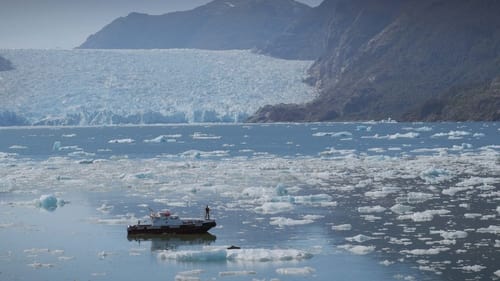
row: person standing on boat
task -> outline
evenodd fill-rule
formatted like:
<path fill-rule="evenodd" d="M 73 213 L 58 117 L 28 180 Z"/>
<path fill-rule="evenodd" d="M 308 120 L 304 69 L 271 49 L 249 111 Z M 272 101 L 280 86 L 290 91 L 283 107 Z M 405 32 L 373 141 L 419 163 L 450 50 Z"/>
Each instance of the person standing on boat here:
<path fill-rule="evenodd" d="M 210 219 L 210 207 L 209 209 L 208 204 L 205 209 L 205 219 L 209 219 L 208 220 Z"/>

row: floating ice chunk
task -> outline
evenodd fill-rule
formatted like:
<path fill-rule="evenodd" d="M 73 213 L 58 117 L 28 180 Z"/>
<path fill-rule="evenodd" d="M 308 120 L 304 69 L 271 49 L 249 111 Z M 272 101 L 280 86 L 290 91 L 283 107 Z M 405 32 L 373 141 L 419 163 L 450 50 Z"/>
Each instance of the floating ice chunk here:
<path fill-rule="evenodd" d="M 462 186 L 458 187 L 454 186 L 456 187 L 452 187 L 442 190 L 442 194 L 446 195 L 453 196 L 457 193 L 471 189 L 473 188 L 470 186 Z"/>
<path fill-rule="evenodd" d="M 464 137 L 465 136 L 470 135 L 470 133 L 465 131 L 450 131 L 447 133 L 438 133 L 431 136 L 431 138 L 444 137 L 448 137 L 448 139 L 460 139 Z"/>
<path fill-rule="evenodd" d="M 309 224 L 314 222 L 314 220 L 308 219 L 297 220 L 288 218 L 280 217 L 271 217 L 270 225 L 276 225 L 280 227 L 287 226 L 302 225 Z"/>
<path fill-rule="evenodd" d="M 291 203 L 287 202 L 265 202 L 263 205 L 255 208 L 255 212 L 263 214 L 278 214 L 278 213 L 291 211 L 293 209 L 293 205 Z"/>
<path fill-rule="evenodd" d="M 371 246 L 355 245 L 348 244 L 344 245 L 338 246 L 338 248 L 344 249 L 354 254 L 359 255 L 365 255 L 370 253 L 374 251 L 376 247 L 375 246 Z"/>
<path fill-rule="evenodd" d="M 28 266 L 35 268 L 33 269 L 46 268 L 51 268 L 55 266 L 53 264 L 45 263 L 33 262 L 35 263 L 28 264 Z"/>
<path fill-rule="evenodd" d="M 229 151 L 222 150 L 210 151 L 190 150 L 189 150 L 180 154 L 181 157 L 198 159 L 202 158 L 219 157 L 225 157 L 229 156 Z"/>
<path fill-rule="evenodd" d="M 362 243 L 371 240 L 376 239 L 376 238 L 368 236 L 362 234 L 358 234 L 358 235 L 351 237 L 346 237 L 345 239 L 350 242 L 355 242 Z"/>
<path fill-rule="evenodd" d="M 480 233 L 487 233 L 496 234 L 500 234 L 500 226 L 492 225 L 491 225 L 486 228 L 481 228 L 477 229 L 477 232 Z"/>
<path fill-rule="evenodd" d="M 437 248 L 423 249 L 404 250 L 401 251 L 401 253 L 403 253 L 417 256 L 424 255 L 436 255 L 442 252 L 450 250 L 450 248 L 444 247 L 435 247 Z"/>
<path fill-rule="evenodd" d="M 28 147 L 20 145 L 13 145 L 9 147 L 9 149 L 16 150 L 23 150 L 28 148 Z"/>
<path fill-rule="evenodd" d="M 341 231 L 350 231 L 352 228 L 351 224 L 343 224 L 339 225 L 334 225 L 332 226 L 332 230 Z"/>
<path fill-rule="evenodd" d="M 196 270 L 193 270 L 180 272 L 176 274 L 175 279 L 175 281 L 199 281 L 200 279 L 198 276 L 204 271 L 200 269 Z"/>
<path fill-rule="evenodd" d="M 125 138 L 123 139 L 113 139 L 108 141 L 108 143 L 113 144 L 130 144 L 135 143 L 135 140 L 130 138 Z"/>
<path fill-rule="evenodd" d="M 59 151 L 61 146 L 61 142 L 60 141 L 56 141 L 53 143 L 52 150 L 55 151 Z"/>
<path fill-rule="evenodd" d="M 111 205 L 107 205 L 106 203 L 103 203 L 100 207 L 95 210 L 97 210 L 103 213 L 108 213 L 115 207 Z"/>
<path fill-rule="evenodd" d="M 381 198 L 385 197 L 390 194 L 398 192 L 401 188 L 397 187 L 382 187 L 381 189 L 377 190 L 369 191 L 365 192 L 365 196 L 373 198 Z"/>
<path fill-rule="evenodd" d="M 370 206 L 358 207 L 358 212 L 361 213 L 378 213 L 383 212 L 387 209 L 379 205 L 376 206 Z"/>
<path fill-rule="evenodd" d="M 219 276 L 241 276 L 250 275 L 254 275 L 257 273 L 254 271 L 222 271 L 224 272 L 219 272 Z"/>
<path fill-rule="evenodd" d="M 344 131 L 342 132 L 318 132 L 313 134 L 312 136 L 321 137 L 327 136 L 334 137 L 351 137 L 352 135 L 352 133 L 350 132 Z"/>
<path fill-rule="evenodd" d="M 100 252 L 98 252 L 97 256 L 98 256 L 100 260 L 101 258 L 101 260 L 106 258 L 107 257 L 111 254 L 110 252 L 102 251 Z"/>
<path fill-rule="evenodd" d="M 372 136 L 362 136 L 361 138 L 383 139 L 387 139 L 392 140 L 403 138 L 417 138 L 421 135 L 419 133 L 413 132 L 410 132 L 406 133 L 396 133 L 391 135 L 387 135 L 381 136 L 377 134 L 376 134 Z"/>
<path fill-rule="evenodd" d="M 410 212 L 415 208 L 411 206 L 403 205 L 398 203 L 394 205 L 389 209 L 393 212 L 397 214 L 404 214 Z"/>
<path fill-rule="evenodd" d="M 500 277 L 500 270 L 498 270 L 494 272 L 494 276 L 495 275 L 498 277 Z"/>
<path fill-rule="evenodd" d="M 464 266 L 459 269 L 462 269 L 463 271 L 472 272 L 477 272 L 481 271 L 487 267 L 480 265 L 472 265 L 470 266 Z"/>
<path fill-rule="evenodd" d="M 427 183 L 429 183 L 433 184 L 442 182 L 451 179 L 452 177 L 449 171 L 445 169 L 436 168 L 432 168 L 428 169 L 420 173 L 420 178 L 424 179 Z"/>
<path fill-rule="evenodd" d="M 418 192 L 409 192 L 406 199 L 408 203 L 412 204 L 417 203 L 421 203 L 433 198 L 433 194 Z"/>
<path fill-rule="evenodd" d="M 385 266 L 388 266 L 393 264 L 395 263 L 388 260 L 385 260 L 378 263 Z"/>
<path fill-rule="evenodd" d="M 192 136 L 193 139 L 202 140 L 217 140 L 222 138 L 221 136 L 217 136 L 209 134 L 202 133 L 198 132 L 195 132 Z"/>
<path fill-rule="evenodd" d="M 500 216 L 500 207 L 499 205 L 496 209 L 497 212 Z"/>
<path fill-rule="evenodd" d="M 431 234 L 438 234 L 444 238 L 445 239 L 454 239 L 465 238 L 468 236 L 467 232 L 463 231 L 430 231 Z"/>
<path fill-rule="evenodd" d="M 465 218 L 470 219 L 474 219 L 482 216 L 482 214 L 478 213 L 465 213 L 464 216 Z"/>
<path fill-rule="evenodd" d="M 277 268 L 275 272 L 281 275 L 307 275 L 311 274 L 315 272 L 315 269 L 314 269 L 310 267 L 291 267 L 287 268 Z"/>
<path fill-rule="evenodd" d="M 41 195 L 39 199 L 37 200 L 36 201 L 36 205 L 39 207 L 49 211 L 53 211 L 54 210 L 58 208 L 56 207 L 61 207 L 68 203 L 68 202 L 62 199 L 59 199 L 55 196 L 51 194 L 46 194 L 48 195 Z"/>
<path fill-rule="evenodd" d="M 356 125 L 356 130 L 359 131 L 363 131 L 370 132 L 372 128 L 371 126 L 359 125 L 357 127 Z"/>
<path fill-rule="evenodd" d="M 163 143 L 172 142 L 176 142 L 176 138 L 179 138 L 183 135 L 161 135 L 157 137 L 152 139 L 147 139 L 142 142 L 146 143 Z"/>
<path fill-rule="evenodd" d="M 268 262 L 283 261 L 302 260 L 311 258 L 312 254 L 303 251 L 292 249 L 232 249 L 234 250 L 206 248 L 200 251 L 189 250 L 172 252 L 172 251 L 165 250 L 158 253 L 158 257 L 163 260 L 172 260 L 188 262 L 205 262 L 224 261 L 247 262 Z"/>
<path fill-rule="evenodd" d="M 401 215 L 397 218 L 400 220 L 412 219 L 415 222 L 417 222 L 432 221 L 435 215 L 444 215 L 450 213 L 450 211 L 442 209 L 438 209 L 440 210 L 428 210 L 421 212 L 416 212 L 412 214 L 409 214 Z"/>
<path fill-rule="evenodd" d="M 277 196 L 283 196 L 288 195 L 288 191 L 286 187 L 282 184 L 278 184 L 275 189 L 275 192 Z"/>

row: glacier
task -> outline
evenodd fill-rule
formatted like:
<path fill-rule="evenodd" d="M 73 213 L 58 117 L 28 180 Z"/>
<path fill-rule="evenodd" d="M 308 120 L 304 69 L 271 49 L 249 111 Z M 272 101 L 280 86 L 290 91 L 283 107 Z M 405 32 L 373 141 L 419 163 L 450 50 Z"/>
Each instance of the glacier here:
<path fill-rule="evenodd" d="M 249 50 L 212 51 L 179 49 L 163 50 L 7 50 L 1 50 L 2 55 L 14 63 L 15 70 L 0 73 L 0 126 L 25 125 L 73 125 L 154 124 L 216 122 L 242 122 L 260 107 L 268 104 L 289 103 L 303 103 L 312 100 L 317 94 L 316 90 L 303 82 L 312 61 L 297 61 L 277 59 L 253 53 Z"/>

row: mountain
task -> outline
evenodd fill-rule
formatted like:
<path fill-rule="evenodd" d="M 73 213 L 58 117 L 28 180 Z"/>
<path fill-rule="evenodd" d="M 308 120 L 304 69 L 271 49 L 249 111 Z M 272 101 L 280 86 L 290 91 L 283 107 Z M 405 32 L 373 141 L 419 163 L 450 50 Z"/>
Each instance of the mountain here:
<path fill-rule="evenodd" d="M 288 121 L 363 120 L 391 118 L 401 120 L 499 120 L 500 35 L 500 1 L 494 0 L 339 0 L 325 0 L 321 5 L 309 12 L 308 18 L 318 18 L 317 25 L 322 26 L 317 34 L 307 35 L 291 32 L 294 36 L 282 36 L 267 46 L 285 46 L 284 42 L 297 40 L 302 46 L 304 38 L 313 38 L 305 49 L 298 48 L 287 53 L 282 48 L 264 49 L 267 53 L 299 57 L 312 45 L 326 46 L 309 71 L 310 77 L 307 81 L 317 86 L 321 94 L 315 101 L 302 105 L 282 105 L 262 107 L 249 121 L 255 122 Z M 307 30 L 308 26 L 302 26 L 298 20 L 295 25 L 287 30 Z"/>
<path fill-rule="evenodd" d="M 220 50 L 231 49 L 244 49 L 261 48 L 269 41 L 280 34 L 298 18 L 301 18 L 303 14 L 311 10 L 309 6 L 290 0 L 216 0 L 189 11 L 177 12 L 160 15 L 152 15 L 132 13 L 127 16 L 115 20 L 98 32 L 90 36 L 79 48 L 90 49 L 100 48 L 105 49 L 143 49 L 190 48 Z"/>
<path fill-rule="evenodd" d="M 0 57 L 0 71 L 5 71 L 14 69 L 13 68 L 12 63 L 8 60 L 1 56 Z"/>

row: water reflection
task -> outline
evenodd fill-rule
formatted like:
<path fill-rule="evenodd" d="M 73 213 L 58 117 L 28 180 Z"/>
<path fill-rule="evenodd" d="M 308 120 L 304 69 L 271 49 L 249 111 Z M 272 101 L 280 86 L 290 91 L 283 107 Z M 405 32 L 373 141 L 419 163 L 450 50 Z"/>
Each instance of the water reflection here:
<path fill-rule="evenodd" d="M 136 242 L 139 244 L 144 241 L 151 242 L 151 251 L 168 250 L 175 250 L 182 246 L 203 245 L 209 245 L 216 240 L 216 236 L 209 233 L 202 234 L 185 234 L 181 235 L 175 234 L 165 234 L 159 235 L 143 234 L 127 235 L 127 240 Z"/>

